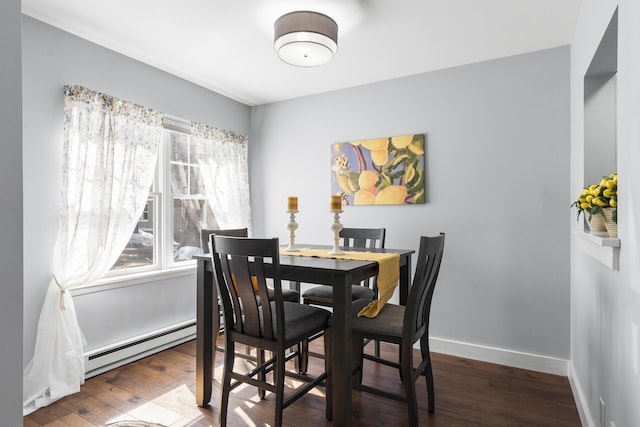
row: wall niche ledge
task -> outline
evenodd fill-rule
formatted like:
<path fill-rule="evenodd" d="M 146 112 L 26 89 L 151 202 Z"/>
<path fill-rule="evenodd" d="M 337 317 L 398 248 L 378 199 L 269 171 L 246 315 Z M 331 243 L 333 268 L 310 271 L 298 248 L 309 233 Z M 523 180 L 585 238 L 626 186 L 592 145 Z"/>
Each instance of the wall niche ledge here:
<path fill-rule="evenodd" d="M 582 231 L 574 231 L 574 235 L 577 236 L 577 242 L 579 247 L 582 251 L 603 264 L 613 270 L 619 270 L 619 259 L 620 239 L 596 235 Z"/>

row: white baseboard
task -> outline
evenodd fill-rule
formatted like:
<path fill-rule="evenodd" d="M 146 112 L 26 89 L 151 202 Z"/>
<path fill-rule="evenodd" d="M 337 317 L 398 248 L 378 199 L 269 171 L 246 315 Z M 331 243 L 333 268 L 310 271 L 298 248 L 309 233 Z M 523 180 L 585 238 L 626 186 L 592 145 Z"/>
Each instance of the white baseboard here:
<path fill-rule="evenodd" d="M 430 349 L 433 352 L 442 353 L 492 363 L 557 375 L 568 377 L 568 361 L 561 359 L 538 355 L 466 343 L 436 338 L 431 337 L 429 341 Z"/>
<path fill-rule="evenodd" d="M 185 322 L 161 329 L 97 349 L 85 353 L 85 378 L 89 378 L 115 368 L 177 345 L 195 338 L 196 334 L 196 329 L 195 320 Z"/>
<path fill-rule="evenodd" d="M 568 375 L 570 384 L 581 422 L 582 426 L 589 427 L 596 427 L 597 424 L 594 421 L 591 415 L 582 389 L 577 378 L 573 364 L 570 360 L 568 366 L 569 373 Z"/>

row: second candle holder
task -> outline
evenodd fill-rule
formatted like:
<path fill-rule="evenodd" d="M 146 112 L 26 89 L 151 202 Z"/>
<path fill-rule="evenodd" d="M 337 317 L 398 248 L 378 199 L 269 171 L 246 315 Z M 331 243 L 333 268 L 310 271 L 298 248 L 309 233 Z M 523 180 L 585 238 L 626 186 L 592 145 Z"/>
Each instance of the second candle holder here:
<path fill-rule="evenodd" d="M 285 251 L 291 252 L 295 251 L 299 251 L 299 249 L 295 247 L 295 231 L 298 227 L 298 225 L 295 221 L 295 215 L 299 210 L 287 210 L 290 216 L 289 222 L 287 226 L 290 233 L 289 240 L 289 244 Z"/>
<path fill-rule="evenodd" d="M 340 249 L 339 244 L 340 237 L 339 234 L 343 227 L 343 226 L 340 222 L 340 213 L 342 213 L 342 210 L 332 210 L 334 217 L 334 221 L 331 226 L 331 230 L 333 231 L 334 235 L 334 243 L 333 247 L 329 252 L 329 254 L 334 255 L 344 254 L 345 252 Z"/>

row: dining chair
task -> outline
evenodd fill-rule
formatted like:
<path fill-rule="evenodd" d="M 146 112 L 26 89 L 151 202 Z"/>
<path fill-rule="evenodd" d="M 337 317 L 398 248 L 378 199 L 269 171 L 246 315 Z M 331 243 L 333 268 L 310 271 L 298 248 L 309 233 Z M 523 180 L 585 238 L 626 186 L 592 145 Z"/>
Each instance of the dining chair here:
<path fill-rule="evenodd" d="M 257 387 L 260 398 L 264 398 L 265 390 L 276 394 L 274 426 L 282 426 L 283 410 L 326 379 L 326 370 L 315 376 L 303 375 L 285 370 L 285 362 L 299 355 L 302 341 L 326 331 L 331 313 L 325 309 L 292 302 L 284 301 L 280 276 L 279 247 L 279 238 L 259 239 L 231 237 L 213 235 L 212 240 L 212 257 L 215 275 L 220 292 L 226 328 L 225 335 L 225 351 L 219 421 L 222 426 L 226 425 L 231 390 L 244 383 Z M 234 368 L 236 343 L 257 348 L 257 366 L 248 372 L 237 372 Z M 285 397 L 285 375 L 307 382 Z M 266 301 L 268 296 L 267 282 L 271 282 L 275 298 L 268 304 L 261 304 L 258 300 Z M 265 351 L 271 351 L 271 357 L 265 361 Z M 289 350 L 296 347 L 296 351 Z M 273 372 L 273 376 L 267 374 Z"/>
<path fill-rule="evenodd" d="M 434 385 L 429 346 L 429 325 L 430 309 L 434 291 L 440 268 L 444 248 L 445 234 L 440 232 L 439 236 L 429 237 L 421 236 L 416 269 L 406 306 L 387 303 L 375 318 L 358 317 L 357 313 L 368 304 L 367 300 L 353 302 L 352 334 L 353 340 L 352 350 L 354 374 L 353 389 L 366 392 L 407 403 L 410 426 L 418 426 L 418 410 L 415 383 L 421 375 L 425 375 L 428 394 L 428 412 L 434 412 Z M 401 373 L 403 393 L 395 393 L 377 388 L 369 381 L 363 385 L 363 362 L 364 358 L 398 368 Z M 398 345 L 400 349 L 400 364 L 363 353 L 364 342 L 367 338 Z M 327 379 L 327 418 L 331 419 L 332 414 L 331 399 L 332 385 L 330 374 Z M 421 362 L 414 368 L 413 345 L 420 341 Z M 326 354 L 330 354 L 332 350 L 330 331 L 324 337 Z M 331 358 L 327 358 L 327 371 L 331 372 Z"/>
<path fill-rule="evenodd" d="M 217 235 L 233 237 L 248 237 L 248 229 L 246 228 L 224 229 L 202 229 L 201 232 L 202 248 L 204 253 L 210 253 L 212 235 Z M 284 300 L 298 303 L 300 300 L 300 293 L 294 289 L 284 288 L 282 290 Z M 238 356 L 255 363 L 255 358 L 252 356 L 250 347 L 246 347 L 244 354 L 239 353 Z M 298 367 L 304 361 L 308 360 L 307 347 L 304 347 L 305 351 L 305 355 L 297 360 Z M 269 301 L 273 301 L 274 297 L 274 291 L 272 288 L 268 288 Z M 223 320 L 222 306 L 219 301 L 218 306 L 220 318 Z M 216 351 L 225 351 L 220 346 L 216 346 Z M 224 328 L 220 326 L 219 333 L 220 334 L 224 333 Z M 220 322 L 221 326 L 224 322 Z"/>
<path fill-rule="evenodd" d="M 386 228 L 344 228 L 338 233 L 341 240 L 341 245 L 344 249 L 355 248 L 361 249 L 366 248 L 384 248 L 385 242 Z M 308 304 L 329 307 L 333 307 L 333 287 L 324 285 L 316 285 L 301 293 L 303 304 Z M 357 284 L 352 285 L 352 301 L 361 300 L 366 300 L 370 301 L 377 297 L 378 293 L 377 284 L 377 278 L 374 277 Z M 323 357 L 323 354 L 308 351 L 308 343 L 303 343 L 304 347 L 304 355 L 300 363 L 301 372 L 305 372 L 308 365 L 308 360 L 307 355 L 311 355 L 317 357 Z M 380 357 L 380 348 L 379 343 L 375 342 L 374 347 L 374 353 L 376 357 Z"/>
<path fill-rule="evenodd" d="M 347 250 L 350 248 L 384 248 L 386 228 L 344 228 L 338 233 L 341 241 L 340 246 Z M 304 304 L 310 304 L 330 307 L 333 306 L 333 287 L 324 285 L 318 285 L 310 288 L 302 293 L 302 299 Z M 361 283 L 352 286 L 352 300 L 368 299 L 371 300 L 377 296 L 377 286 L 375 277 Z"/>
<path fill-rule="evenodd" d="M 210 252 L 210 236 L 213 235 L 229 236 L 234 237 L 248 237 L 248 228 L 237 228 L 235 229 L 222 229 L 218 230 L 210 229 L 201 229 L 201 235 L 202 249 L 205 254 Z M 294 289 L 282 288 L 284 301 L 299 302 L 300 300 L 300 293 Z M 268 291 L 270 300 L 273 300 L 274 296 L 273 289 L 269 288 Z"/>

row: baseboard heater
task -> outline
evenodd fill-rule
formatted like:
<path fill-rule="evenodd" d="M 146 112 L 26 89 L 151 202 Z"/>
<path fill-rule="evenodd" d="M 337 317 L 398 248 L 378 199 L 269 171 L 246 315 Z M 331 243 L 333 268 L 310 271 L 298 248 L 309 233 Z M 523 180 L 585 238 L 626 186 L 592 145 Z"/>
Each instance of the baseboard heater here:
<path fill-rule="evenodd" d="M 191 320 L 169 327 L 161 329 L 107 346 L 85 353 L 85 379 L 98 375 L 107 371 L 169 348 L 190 340 L 194 339 L 196 335 L 196 325 L 195 320 Z"/>

